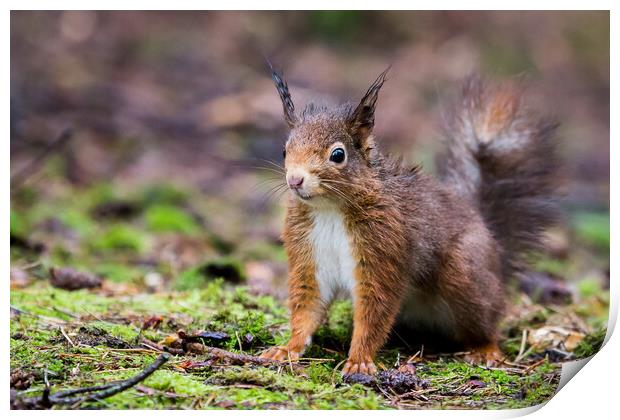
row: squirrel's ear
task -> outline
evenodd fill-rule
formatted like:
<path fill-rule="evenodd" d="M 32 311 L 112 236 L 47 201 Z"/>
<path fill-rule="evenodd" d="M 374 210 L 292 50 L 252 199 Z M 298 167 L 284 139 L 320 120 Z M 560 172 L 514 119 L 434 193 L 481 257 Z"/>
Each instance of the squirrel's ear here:
<path fill-rule="evenodd" d="M 360 146 L 371 133 L 374 126 L 374 115 L 379 92 L 381 88 L 386 80 L 386 76 L 390 68 L 388 67 L 374 82 L 367 91 L 357 107 L 353 111 L 350 115 L 347 122 L 350 132 L 352 136 Z"/>
<path fill-rule="evenodd" d="M 294 105 L 291 98 L 286 81 L 274 70 L 270 63 L 269 64 L 271 71 L 271 77 L 274 82 L 283 105 L 284 117 L 287 124 L 291 128 L 296 124 L 297 120 L 295 113 Z"/>

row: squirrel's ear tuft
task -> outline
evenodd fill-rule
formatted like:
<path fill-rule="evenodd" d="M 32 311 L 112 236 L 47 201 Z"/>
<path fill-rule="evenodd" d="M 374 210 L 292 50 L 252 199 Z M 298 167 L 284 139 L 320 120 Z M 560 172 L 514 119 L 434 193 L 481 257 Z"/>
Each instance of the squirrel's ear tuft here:
<path fill-rule="evenodd" d="M 388 67 L 374 82 L 367 91 L 357 107 L 352 112 L 349 116 L 347 123 L 351 134 L 356 141 L 356 142 L 360 142 L 360 146 L 371 133 L 374 126 L 374 115 L 379 92 L 385 81 L 388 71 L 391 69 Z"/>
<path fill-rule="evenodd" d="M 294 105 L 292 101 L 286 81 L 275 71 L 269 62 L 268 62 L 271 72 L 271 77 L 274 82 L 283 105 L 284 117 L 286 122 L 289 126 L 291 128 L 296 124 L 297 120 L 295 113 Z"/>

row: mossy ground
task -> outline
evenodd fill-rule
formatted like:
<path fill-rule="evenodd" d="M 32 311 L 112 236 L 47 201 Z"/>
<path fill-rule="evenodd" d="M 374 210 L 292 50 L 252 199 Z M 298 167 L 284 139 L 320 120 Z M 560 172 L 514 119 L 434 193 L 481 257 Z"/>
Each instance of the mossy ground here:
<path fill-rule="evenodd" d="M 227 332 L 228 336 L 219 346 L 231 351 L 255 355 L 270 345 L 285 343 L 289 337 L 285 301 L 255 288 L 259 279 L 275 290 L 283 277 L 284 263 L 281 247 L 268 236 L 247 240 L 248 233 L 239 228 L 242 210 L 235 213 L 234 206 L 168 184 L 129 189 L 105 184 L 79 189 L 68 188 L 65 184 L 51 182 L 44 188 L 23 187 L 13 196 L 11 213 L 12 257 L 11 320 L 11 373 L 22 377 L 20 396 L 35 396 L 43 392 L 45 371 L 54 391 L 104 383 L 133 376 L 154 360 L 158 352 L 139 346 L 141 336 L 156 343 L 180 330 Z M 584 274 L 583 266 L 604 267 L 609 264 L 600 248 L 608 247 L 608 216 L 581 216 L 575 219 L 575 231 L 584 244 L 576 253 L 580 259 L 539 258 L 539 265 L 575 281 L 576 299 L 571 305 L 538 305 L 517 294 L 502 328 L 502 348 L 511 364 L 496 368 L 474 367 L 451 355 L 424 354 L 416 362 L 418 376 L 429 384 L 426 388 L 407 396 L 394 395 L 390 390 L 346 383 L 339 374 L 351 333 L 351 305 L 341 301 L 332 306 L 328 320 L 318 332 L 299 369 L 251 366 L 214 365 L 192 369 L 187 362 L 205 360 L 201 355 L 174 356 L 167 364 L 138 386 L 105 400 L 83 404 L 79 408 L 228 408 L 371 409 L 404 408 L 517 408 L 543 403 L 556 392 L 561 366 L 546 349 L 522 344 L 522 331 L 555 324 L 590 334 L 575 349 L 575 357 L 586 357 L 599 349 L 607 319 L 608 295 L 593 269 Z M 49 267 L 68 266 L 105 277 L 101 289 L 66 292 L 49 285 Z M 410 357 L 419 350 L 386 347 L 378 357 L 379 367 L 390 368 Z M 272 225 L 278 214 L 276 209 L 262 219 L 258 215 L 251 225 Z M 45 245 L 42 252 L 14 239 Z M 264 271 L 274 273 L 267 282 Z M 229 217 L 229 227 L 220 224 Z M 160 319 L 154 326 L 149 319 Z"/>

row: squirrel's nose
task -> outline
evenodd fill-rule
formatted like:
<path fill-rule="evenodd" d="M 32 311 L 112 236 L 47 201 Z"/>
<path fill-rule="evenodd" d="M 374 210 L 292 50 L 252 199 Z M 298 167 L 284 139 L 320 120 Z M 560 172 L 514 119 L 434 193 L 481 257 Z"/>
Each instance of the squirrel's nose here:
<path fill-rule="evenodd" d="M 301 187 L 304 181 L 304 177 L 302 176 L 292 176 L 288 179 L 288 183 L 290 187 L 290 188 L 297 189 Z"/>

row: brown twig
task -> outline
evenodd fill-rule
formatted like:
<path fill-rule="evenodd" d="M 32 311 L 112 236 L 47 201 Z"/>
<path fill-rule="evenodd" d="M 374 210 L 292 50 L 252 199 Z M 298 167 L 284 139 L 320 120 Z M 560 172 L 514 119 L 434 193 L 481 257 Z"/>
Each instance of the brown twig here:
<path fill-rule="evenodd" d="M 205 351 L 211 358 L 213 360 L 225 361 L 231 364 L 236 364 L 240 365 L 249 364 L 253 364 L 265 366 L 270 365 L 274 365 L 286 367 L 290 366 L 288 362 L 284 362 L 253 356 L 235 353 L 225 350 L 217 348 L 205 346 Z"/>
<path fill-rule="evenodd" d="M 529 366 L 525 369 L 524 374 L 528 374 L 537 367 L 547 362 L 548 358 L 546 357 Z"/>
<path fill-rule="evenodd" d="M 290 361 L 279 361 L 250 355 L 235 353 L 222 349 L 208 346 L 200 344 L 200 354 L 206 354 L 208 359 L 203 362 L 199 362 L 192 366 L 197 367 L 211 365 L 215 362 L 224 362 L 228 364 L 237 365 L 253 364 L 263 366 L 291 367 Z M 186 345 L 184 349 L 171 348 L 167 346 L 162 346 L 145 338 L 141 338 L 140 344 L 152 350 L 163 351 L 176 355 L 184 355 L 192 352 L 192 349 Z M 321 359 L 303 358 L 295 361 L 332 360 L 330 359 Z M 296 370 L 297 364 L 291 369 Z M 197 343 L 188 343 L 192 345 Z"/>
<path fill-rule="evenodd" d="M 518 354 L 515 359 L 515 362 L 519 362 L 523 357 L 525 351 L 525 347 L 526 345 L 528 332 L 525 328 L 522 332 L 522 338 L 519 351 Z"/>
<path fill-rule="evenodd" d="M 68 335 L 65 331 L 63 327 L 59 327 L 60 331 L 63 336 L 68 342 L 72 347 L 73 347 L 77 346 L 75 344 Z"/>

